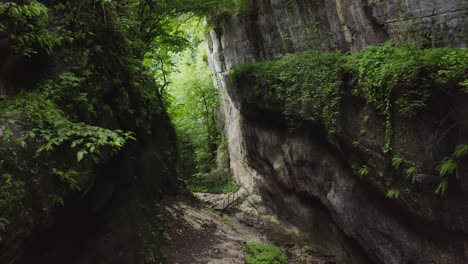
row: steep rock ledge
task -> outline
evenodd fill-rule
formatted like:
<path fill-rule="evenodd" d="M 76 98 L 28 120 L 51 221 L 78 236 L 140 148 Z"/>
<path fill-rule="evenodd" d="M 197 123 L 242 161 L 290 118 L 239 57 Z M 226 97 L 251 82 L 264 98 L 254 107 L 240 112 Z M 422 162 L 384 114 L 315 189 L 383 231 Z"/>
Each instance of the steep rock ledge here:
<path fill-rule="evenodd" d="M 402 153 L 409 162 L 424 170 L 418 172 L 416 186 L 402 182 L 398 187 L 412 189 L 409 194 L 403 193 L 398 200 L 385 198 L 386 188 L 395 187 L 391 179 L 406 176 L 392 168 L 392 158 L 381 152 L 385 134 L 385 128 L 375 110 L 362 99 L 347 91 L 340 107 L 339 134 L 330 137 L 321 125 L 304 122 L 296 132 L 290 132 L 283 117 L 281 102 L 265 101 L 255 95 L 255 84 L 248 80 L 235 84 L 228 77 L 230 69 L 236 65 L 278 58 L 288 52 L 300 52 L 316 46 L 326 49 L 357 50 L 365 46 L 385 42 L 389 37 L 399 42 L 417 42 L 427 47 L 446 45 L 466 47 L 468 2 L 464 1 L 404 1 L 377 1 L 370 3 L 350 0 L 330 1 L 272 1 L 256 1 L 248 15 L 223 18 L 218 29 L 210 32 L 208 45 L 210 67 L 216 74 L 214 81 L 221 93 L 221 111 L 224 115 L 226 135 L 228 139 L 231 166 L 237 179 L 248 191 L 262 194 L 266 203 L 286 221 L 300 228 L 311 236 L 327 229 L 312 220 L 316 215 L 330 214 L 332 226 L 336 225 L 362 248 L 372 261 L 378 263 L 465 263 L 468 258 L 468 237 L 466 216 L 468 179 L 464 177 L 452 185 L 449 194 L 442 199 L 434 195 L 434 189 L 440 179 L 434 169 L 443 157 L 450 156 L 452 150 L 466 138 L 468 129 L 465 110 L 467 96 L 448 95 L 434 91 L 433 97 L 441 100 L 431 100 L 427 106 L 430 110 L 418 117 L 418 121 L 410 121 L 395 113 L 393 120 L 395 153 Z M 384 177 L 361 178 L 353 173 L 352 165 L 371 161 L 384 173 Z M 364 116 L 371 116 L 364 141 L 367 149 L 352 147 L 359 136 Z M 357 263 L 364 263 L 358 250 L 344 246 L 338 248 Z M 327 235 L 314 239 L 325 244 L 344 238 L 342 234 L 328 230 Z M 338 257 L 335 247 L 327 251 L 343 263 L 350 263 L 350 259 Z M 460 165 L 461 175 L 466 175 L 466 163 Z"/>

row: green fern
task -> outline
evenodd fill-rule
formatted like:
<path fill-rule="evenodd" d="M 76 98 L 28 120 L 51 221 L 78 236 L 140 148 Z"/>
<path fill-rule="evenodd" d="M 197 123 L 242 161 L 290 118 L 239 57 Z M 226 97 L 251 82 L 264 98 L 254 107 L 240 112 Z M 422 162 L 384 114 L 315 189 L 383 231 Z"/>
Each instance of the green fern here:
<path fill-rule="evenodd" d="M 439 184 L 436 190 L 435 189 L 435 194 L 440 195 L 442 196 L 446 194 L 448 189 L 448 177 L 444 177 L 440 183 Z"/>
<path fill-rule="evenodd" d="M 401 193 L 399 189 L 392 189 L 388 190 L 386 197 L 387 196 L 388 198 L 392 198 L 397 199 L 399 198 L 400 194 Z"/>
<path fill-rule="evenodd" d="M 414 167 L 410 167 L 406 172 L 406 174 L 407 176 L 412 178 L 412 182 L 414 185 L 415 180 L 416 182 L 416 177 L 417 169 Z"/>
<path fill-rule="evenodd" d="M 454 175 L 455 175 L 457 179 L 459 178 L 458 167 L 458 163 L 461 158 L 465 157 L 468 153 L 468 144 L 461 144 L 456 147 L 454 152 L 450 158 L 448 157 L 444 158 L 437 168 L 437 170 L 443 178 L 439 184 L 435 192 L 438 195 L 443 195 L 447 192 L 448 186 L 448 177 Z"/>
<path fill-rule="evenodd" d="M 468 145 L 464 144 L 457 146 L 455 152 L 453 153 L 453 157 L 459 159 L 467 155 L 468 153 Z"/>
<path fill-rule="evenodd" d="M 369 167 L 366 165 L 364 165 L 358 169 L 358 171 L 359 175 L 363 176 L 363 177 L 368 175 L 369 173 Z"/>
<path fill-rule="evenodd" d="M 398 156 L 394 156 L 392 160 L 392 164 L 395 168 L 399 168 L 401 164 L 403 161 L 403 159 L 402 158 Z"/>
<path fill-rule="evenodd" d="M 444 176 L 443 177 L 455 174 L 457 174 L 457 163 L 454 159 L 450 158 L 445 158 L 439 165 L 437 168 L 438 173 L 439 171 L 440 176 Z"/>

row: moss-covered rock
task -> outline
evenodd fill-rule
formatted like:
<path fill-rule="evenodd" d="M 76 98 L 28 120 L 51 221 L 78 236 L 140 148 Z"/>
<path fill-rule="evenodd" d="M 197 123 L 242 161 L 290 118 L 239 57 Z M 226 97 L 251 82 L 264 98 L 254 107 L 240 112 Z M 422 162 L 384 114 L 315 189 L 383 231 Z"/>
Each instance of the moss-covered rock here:
<path fill-rule="evenodd" d="M 236 66 L 226 79 L 227 94 L 242 116 L 233 118 L 240 121 L 240 135 L 245 145 L 241 145 L 247 164 L 264 178 L 256 188 L 270 200 L 275 200 L 271 205 L 274 210 L 289 217 L 291 205 L 275 199 L 277 192 L 293 193 L 311 200 L 311 207 L 315 208 L 312 199 L 317 198 L 324 204 L 344 231 L 357 239 L 373 259 L 379 259 L 372 243 L 390 245 L 399 242 L 408 246 L 384 250 L 385 258 L 414 259 L 410 252 L 421 252 L 423 245 L 430 244 L 434 252 L 445 252 L 450 260 L 458 263 L 465 257 L 452 250 L 440 249 L 440 241 L 427 240 L 422 234 L 436 226 L 445 230 L 436 234 L 450 240 L 453 247 L 462 247 L 464 235 L 458 235 L 456 230 L 466 233 L 465 213 L 466 203 L 455 202 L 466 200 L 466 158 L 465 147 L 468 128 L 464 111 L 468 96 L 466 89 L 467 50 L 463 48 L 444 48 L 426 49 L 410 45 L 397 46 L 390 42 L 383 45 L 369 47 L 351 54 L 309 52 L 287 55 L 276 60 Z M 296 212 L 297 218 L 288 221 L 307 230 L 306 212 Z M 365 221 L 376 230 L 393 230 L 387 237 L 369 233 L 361 221 Z M 434 254 L 424 258 L 449 261 Z M 419 224 L 420 228 L 406 228 L 401 225 L 415 226 Z M 332 110 L 323 106 L 334 106 Z"/>

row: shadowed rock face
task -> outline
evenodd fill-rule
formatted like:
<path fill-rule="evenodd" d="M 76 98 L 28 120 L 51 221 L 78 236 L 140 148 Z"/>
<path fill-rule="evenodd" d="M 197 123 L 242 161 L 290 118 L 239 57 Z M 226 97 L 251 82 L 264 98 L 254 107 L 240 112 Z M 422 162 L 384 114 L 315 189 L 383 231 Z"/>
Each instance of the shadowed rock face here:
<path fill-rule="evenodd" d="M 400 182 L 398 186 L 411 190 L 401 194 L 399 199 L 387 199 L 384 194 L 395 185 L 395 178 L 405 179 L 403 173 L 392 168 L 392 158 L 382 153 L 381 148 L 384 143 L 385 129 L 380 116 L 361 98 L 351 94 L 351 87 L 347 87 L 340 108 L 339 133 L 331 137 L 320 125 L 303 122 L 299 130 L 289 131 L 278 103 L 259 100 L 254 94 L 254 83 L 246 79 L 234 86 L 226 75 L 234 65 L 272 59 L 288 52 L 300 52 L 318 46 L 327 49 L 358 50 L 368 45 L 381 43 L 391 38 L 398 42 L 417 42 L 426 47 L 447 46 L 466 47 L 468 2 L 460 0 L 432 1 L 375 1 L 343 0 L 330 1 L 282 0 L 255 1 L 250 14 L 223 20 L 218 29 L 210 32 L 208 46 L 210 67 L 216 74 L 214 81 L 221 93 L 221 111 L 224 115 L 224 130 L 228 139 L 231 166 L 237 179 L 248 191 L 262 194 L 265 203 L 282 218 L 310 235 L 312 239 L 328 246 L 324 251 L 335 256 L 339 263 L 350 263 L 348 259 L 338 257 L 339 253 L 347 255 L 357 263 L 365 263 L 359 251 L 346 245 L 350 241 L 358 245 L 374 263 L 466 263 L 468 259 L 468 221 L 467 208 L 468 178 L 463 176 L 451 185 L 448 195 L 442 199 L 434 195 L 434 190 L 440 180 L 435 168 L 442 158 L 450 155 L 454 148 L 468 137 L 468 119 L 466 115 L 467 96 L 451 95 L 435 90 L 426 112 L 421 114 L 416 120 L 407 120 L 396 112 L 393 119 L 394 133 L 393 152 L 402 154 L 411 163 L 425 170 L 419 171 L 415 184 Z M 370 161 L 384 176 L 373 175 L 365 178 L 354 175 L 351 168 L 355 164 L 361 164 Z M 363 138 L 359 136 L 364 116 L 370 116 L 367 133 Z M 360 137 L 368 150 L 353 147 L 353 142 Z M 459 166 L 461 175 L 467 175 L 467 166 L 465 159 Z M 323 226 L 323 215 L 329 215 L 329 228 Z M 337 241 L 347 241 L 336 247 Z"/>

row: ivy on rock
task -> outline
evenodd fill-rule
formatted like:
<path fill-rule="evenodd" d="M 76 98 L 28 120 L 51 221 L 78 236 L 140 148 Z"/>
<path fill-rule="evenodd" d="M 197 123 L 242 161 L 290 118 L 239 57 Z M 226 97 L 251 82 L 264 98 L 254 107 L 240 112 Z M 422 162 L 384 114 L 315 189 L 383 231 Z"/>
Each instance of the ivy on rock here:
<path fill-rule="evenodd" d="M 426 106 L 436 88 L 448 94 L 468 93 L 468 50 L 464 48 L 443 48 L 425 49 L 412 45 L 397 45 L 390 41 L 382 45 L 367 47 L 360 51 L 349 54 L 334 52 L 309 51 L 297 54 L 287 54 L 276 60 L 236 66 L 230 71 L 230 77 L 233 82 L 248 80 L 252 81 L 256 91 L 255 96 L 280 103 L 284 116 L 312 121 L 323 125 L 330 134 L 338 133 L 337 118 L 340 114 L 340 103 L 346 88 L 343 84 L 351 80 L 352 95 L 364 98 L 369 105 L 373 107 L 381 118 L 386 131 L 382 149 L 383 154 L 392 156 L 393 134 L 394 134 L 393 117 L 397 108 L 400 115 L 408 119 L 415 118 Z M 436 193 L 445 193 L 447 180 L 444 176 L 455 174 L 455 157 L 445 159 L 438 170 L 442 172 L 443 180 Z M 407 176 L 415 180 L 416 168 L 412 167 L 407 170 Z M 403 162 L 402 157 L 394 156 L 393 162 L 397 169 Z M 390 197 L 398 197 L 397 192 L 392 191 Z M 366 171 L 361 171 L 361 175 L 370 173 L 366 166 Z M 366 129 L 361 129 L 361 136 L 366 135 Z M 458 147 L 459 153 L 464 148 Z"/>

